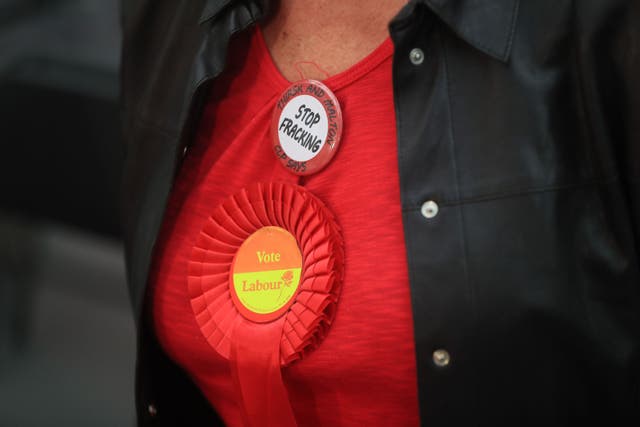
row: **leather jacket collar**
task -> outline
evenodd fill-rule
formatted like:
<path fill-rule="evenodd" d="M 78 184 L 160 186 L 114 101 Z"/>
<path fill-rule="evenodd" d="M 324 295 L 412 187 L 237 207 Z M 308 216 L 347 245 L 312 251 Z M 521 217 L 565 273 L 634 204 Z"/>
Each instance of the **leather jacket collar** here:
<path fill-rule="evenodd" d="M 410 0 L 409 4 L 424 4 L 429 8 L 460 37 L 477 49 L 501 61 L 508 61 L 511 45 L 518 14 L 519 0 L 500 0 L 494 2 L 494 7 L 487 7 L 487 3 L 474 0 Z M 214 19 L 228 6 L 239 0 L 206 0 L 200 20 L 201 24 Z M 275 2 L 272 0 L 255 0 L 266 15 Z"/>

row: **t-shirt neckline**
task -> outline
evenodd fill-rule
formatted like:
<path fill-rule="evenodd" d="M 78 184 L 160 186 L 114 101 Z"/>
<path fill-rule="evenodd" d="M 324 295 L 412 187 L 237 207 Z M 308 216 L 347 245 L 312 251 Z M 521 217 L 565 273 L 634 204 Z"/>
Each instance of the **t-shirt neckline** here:
<path fill-rule="evenodd" d="M 340 72 L 327 78 L 319 80 L 334 91 L 338 90 L 356 81 L 378 66 L 388 58 L 393 55 L 394 45 L 389 35 L 382 43 L 366 56 L 347 69 Z M 280 71 L 277 67 L 266 44 L 262 30 L 257 24 L 251 42 L 258 52 L 261 68 L 265 73 L 280 90 L 283 90 L 295 83 L 295 81 L 289 81 Z"/>

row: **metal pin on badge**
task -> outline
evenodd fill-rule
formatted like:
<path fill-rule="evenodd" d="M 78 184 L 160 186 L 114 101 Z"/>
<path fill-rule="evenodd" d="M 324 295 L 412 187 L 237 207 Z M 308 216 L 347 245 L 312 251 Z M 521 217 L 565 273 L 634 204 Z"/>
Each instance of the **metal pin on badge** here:
<path fill-rule="evenodd" d="M 339 146 L 342 134 L 343 123 L 342 114 L 338 100 L 328 87 L 316 80 L 302 80 L 293 84 L 285 90 L 276 103 L 272 119 L 272 133 L 274 153 L 285 168 L 297 175 L 309 175 L 320 171 L 331 161 Z"/>

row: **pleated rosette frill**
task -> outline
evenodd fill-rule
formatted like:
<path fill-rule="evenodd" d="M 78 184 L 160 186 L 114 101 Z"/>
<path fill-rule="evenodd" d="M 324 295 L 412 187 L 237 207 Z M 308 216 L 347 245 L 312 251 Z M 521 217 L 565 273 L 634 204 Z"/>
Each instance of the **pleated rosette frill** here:
<path fill-rule="evenodd" d="M 188 285 L 192 308 L 198 325 L 206 340 L 219 354 L 228 359 L 232 356 L 232 345 L 236 326 L 248 324 L 233 302 L 230 290 L 230 273 L 235 254 L 246 239 L 255 232 L 264 227 L 274 226 L 283 228 L 294 236 L 302 255 L 302 268 L 299 286 L 290 306 L 284 314 L 279 350 L 280 366 L 286 366 L 299 359 L 318 346 L 327 333 L 334 318 L 343 277 L 344 265 L 343 243 L 339 227 L 333 215 L 320 200 L 302 187 L 284 183 L 260 183 L 249 186 L 225 200 L 208 218 L 194 246 L 188 268 Z M 261 325 L 255 324 L 258 332 Z"/>

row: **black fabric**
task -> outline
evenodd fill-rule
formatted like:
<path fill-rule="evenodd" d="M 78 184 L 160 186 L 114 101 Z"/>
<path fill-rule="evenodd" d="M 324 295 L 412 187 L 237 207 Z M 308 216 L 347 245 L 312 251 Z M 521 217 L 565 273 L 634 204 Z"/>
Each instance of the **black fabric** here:
<path fill-rule="evenodd" d="M 593 422 L 605 425 L 638 425 L 640 421 L 640 124 L 640 3 L 632 0 L 547 0 L 532 2 L 513 0 L 412 0 L 389 25 L 395 48 L 393 72 L 403 219 L 413 308 L 421 420 L 423 426 L 569 426 Z M 197 122 L 208 83 L 223 70 L 229 38 L 262 18 L 269 10 L 267 3 L 248 1 L 164 1 L 132 2 L 124 15 L 123 91 L 125 134 L 129 151 L 125 170 L 127 261 L 132 301 L 140 319 L 154 243 L 183 147 L 188 144 Z M 138 405 L 140 425 L 218 425 L 213 413 L 184 373 L 167 359 L 144 321 L 139 321 Z M 431 353 L 440 347 L 452 354 L 449 366 L 437 367 Z M 427 220 L 419 210 L 427 199 L 437 202 L 440 213 Z M 417 66 L 410 61 L 409 51 L 422 48 L 426 59 Z M 157 414 L 150 417 L 147 405 L 157 403 Z M 188 411 L 188 402 L 201 408 Z"/>
<path fill-rule="evenodd" d="M 145 321 L 145 327 L 141 329 L 141 335 L 138 341 L 138 356 L 136 386 L 136 409 L 139 426 L 169 426 L 192 427 L 203 426 L 212 427 L 223 426 L 222 422 L 199 390 L 185 373 L 169 359 L 160 346 L 149 324 Z"/>

